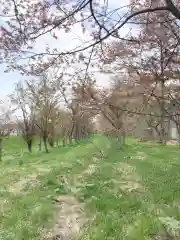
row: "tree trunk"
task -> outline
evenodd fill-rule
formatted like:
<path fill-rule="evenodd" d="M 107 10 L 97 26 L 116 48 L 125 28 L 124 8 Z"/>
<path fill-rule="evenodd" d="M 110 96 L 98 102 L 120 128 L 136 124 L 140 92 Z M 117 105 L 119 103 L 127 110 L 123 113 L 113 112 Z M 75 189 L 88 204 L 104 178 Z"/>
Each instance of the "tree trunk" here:
<path fill-rule="evenodd" d="M 62 141 L 62 145 L 64 148 L 66 144 L 65 137 L 63 137 Z"/>
<path fill-rule="evenodd" d="M 43 136 L 43 141 L 46 154 L 47 153 L 49 153 L 47 143 L 47 136 Z"/>
<path fill-rule="evenodd" d="M 39 145 L 38 143 L 39 151 L 43 150 L 42 149 L 42 137 L 40 135 L 39 140 Z"/>
<path fill-rule="evenodd" d="M 163 127 L 162 129 L 161 127 L 160 138 L 160 143 L 164 145 L 166 145 L 166 141 L 167 143 L 166 138 L 166 134 L 164 126 Z"/>
<path fill-rule="evenodd" d="M 166 144 L 166 140 L 165 127 L 165 105 L 164 96 L 165 88 L 164 71 L 164 62 L 163 45 L 161 40 L 160 42 L 160 69 L 161 75 L 159 76 L 161 76 L 159 80 L 160 80 L 161 88 L 161 98 L 159 104 L 160 102 L 160 111 L 161 115 L 160 120 L 160 140 L 162 144 Z"/>
<path fill-rule="evenodd" d="M 163 137 L 162 130 L 163 132 L 162 127 L 161 125 L 161 128 L 159 132 L 159 143 L 162 144 L 163 144 Z"/>
<path fill-rule="evenodd" d="M 54 147 L 55 143 L 55 130 L 53 122 L 52 124 L 50 133 L 50 137 L 49 141 L 50 139 L 49 143 L 51 147 Z"/>
<path fill-rule="evenodd" d="M 75 124 L 74 121 L 71 129 L 71 130 L 69 134 L 69 143 L 72 144 L 72 140 L 74 135 Z M 76 137 L 75 138 L 76 140 Z"/>
<path fill-rule="evenodd" d="M 161 126 L 160 130 L 161 138 L 160 140 L 162 144 L 166 144 L 166 139 L 165 124 L 165 106 L 164 95 L 165 87 L 165 83 L 164 79 L 160 79 L 161 83 L 161 93 L 160 108 L 161 113 L 160 124 L 160 128 Z M 163 68 L 163 60 L 162 45 L 161 48 L 161 75 L 163 76 L 164 69 Z"/>
<path fill-rule="evenodd" d="M 2 161 L 2 146 L 3 148 L 2 144 L 3 140 L 4 139 L 0 138 L 0 161 Z"/>
<path fill-rule="evenodd" d="M 118 138 L 119 142 L 119 146 L 121 150 L 123 150 L 125 146 L 125 136 L 126 138 L 125 133 L 124 131 L 125 130 L 121 131 L 120 136 Z"/>
<path fill-rule="evenodd" d="M 62 146 L 65 147 L 67 142 L 66 140 L 67 132 L 66 130 L 68 130 L 64 128 L 62 132 L 62 136 L 61 134 L 62 140 Z"/>
<path fill-rule="evenodd" d="M 32 139 L 28 139 L 27 142 L 28 150 L 31 154 L 32 150 Z"/>
<path fill-rule="evenodd" d="M 180 132 L 178 132 L 178 143 L 180 149 Z"/>
<path fill-rule="evenodd" d="M 49 136 L 48 139 L 49 145 L 52 147 L 54 147 L 54 140 L 52 136 Z"/>

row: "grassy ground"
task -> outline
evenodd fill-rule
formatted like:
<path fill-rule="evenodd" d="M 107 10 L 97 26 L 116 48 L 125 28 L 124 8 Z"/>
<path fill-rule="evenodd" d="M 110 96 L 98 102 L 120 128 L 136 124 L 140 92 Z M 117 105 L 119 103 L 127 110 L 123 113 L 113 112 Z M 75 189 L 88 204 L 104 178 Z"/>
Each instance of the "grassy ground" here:
<path fill-rule="evenodd" d="M 24 151 L 25 145 L 17 138 L 8 139 L 4 144 L 4 153 L 3 160 L 0 165 L 0 240 L 24 240 L 59 239 L 68 240 L 72 239 L 91 240 L 114 240 L 169 239 L 180 239 L 180 150 L 171 146 L 161 146 L 149 144 L 140 144 L 133 140 L 129 140 L 128 146 L 124 152 L 119 151 L 115 141 L 101 136 L 95 136 L 91 142 L 84 142 L 63 148 L 54 149 L 48 154 L 36 152 L 30 154 Z M 178 238 L 168 238 L 166 232 Z"/>

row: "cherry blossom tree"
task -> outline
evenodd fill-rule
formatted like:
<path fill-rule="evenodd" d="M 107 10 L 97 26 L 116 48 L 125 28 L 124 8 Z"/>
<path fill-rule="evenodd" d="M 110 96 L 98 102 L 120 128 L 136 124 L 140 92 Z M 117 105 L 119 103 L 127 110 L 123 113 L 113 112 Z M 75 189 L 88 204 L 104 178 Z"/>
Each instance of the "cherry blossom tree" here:
<path fill-rule="evenodd" d="M 29 153 L 30 152 L 32 152 L 32 146 L 35 135 L 35 130 L 36 124 L 35 126 L 36 120 L 36 106 L 32 100 L 31 102 L 30 93 L 27 88 L 28 87 L 24 85 L 20 82 L 16 84 L 15 90 L 13 94 L 11 94 L 11 101 L 15 103 L 17 107 L 17 108 L 20 112 L 21 115 L 20 120 L 17 116 L 17 120 L 20 132 L 23 139 L 27 145 Z"/>
<path fill-rule="evenodd" d="M 88 0 L 78 1 L 75 0 L 71 1 L 66 0 L 62 1 L 23 1 L 11 0 L 9 1 L 1 0 L 1 4 L 2 8 L 1 12 L 1 16 L 4 20 L 7 26 L 6 31 L 3 27 L 3 35 L 1 38 L 1 50 L 6 57 L 7 57 L 12 53 L 18 57 L 26 54 L 26 57 L 37 58 L 45 55 L 49 57 L 49 63 L 53 62 L 58 58 L 63 59 L 70 55 L 85 51 L 89 48 L 89 53 L 96 50 L 96 46 L 100 46 L 102 51 L 103 49 L 102 42 L 105 42 L 108 38 L 112 38 L 130 42 L 137 42 L 138 40 L 130 33 L 126 36 L 122 37 L 121 30 L 126 24 L 147 25 L 147 26 L 151 25 L 152 15 L 162 16 L 166 17 L 165 22 L 176 35 L 178 41 L 178 21 L 180 20 L 179 1 L 165 0 L 158 1 L 152 0 L 145 1 L 135 0 L 131 0 L 129 4 L 118 3 L 116 8 L 112 9 L 111 5 L 111 1 Z M 61 30 L 67 32 L 71 31 L 76 24 L 80 24 L 84 32 L 88 28 L 92 37 L 83 44 L 81 44 L 75 48 L 67 51 L 63 51 L 53 48 L 43 52 L 33 52 L 33 45 L 35 44 L 36 40 L 48 34 L 51 34 L 52 38 L 59 39 L 57 32 Z M 143 16 L 143 21 L 141 21 L 141 16 Z M 158 22 L 158 18 L 156 18 L 156 22 Z"/>

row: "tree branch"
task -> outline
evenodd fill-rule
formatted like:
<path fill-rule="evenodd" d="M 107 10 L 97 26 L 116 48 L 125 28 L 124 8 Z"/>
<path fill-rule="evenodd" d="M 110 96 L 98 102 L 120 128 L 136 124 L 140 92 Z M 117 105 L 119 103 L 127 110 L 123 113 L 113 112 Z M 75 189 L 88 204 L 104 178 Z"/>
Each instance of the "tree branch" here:
<path fill-rule="evenodd" d="M 175 6 L 172 1 L 173 0 L 165 0 L 166 5 L 168 9 L 173 15 L 174 16 L 179 19 L 180 19 L 180 12 Z"/>

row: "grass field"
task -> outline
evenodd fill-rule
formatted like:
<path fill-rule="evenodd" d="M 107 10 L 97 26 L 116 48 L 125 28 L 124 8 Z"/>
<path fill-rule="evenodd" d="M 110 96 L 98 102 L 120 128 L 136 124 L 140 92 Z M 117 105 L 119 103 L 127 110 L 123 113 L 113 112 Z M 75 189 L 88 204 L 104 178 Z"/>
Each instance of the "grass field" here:
<path fill-rule="evenodd" d="M 5 141 L 3 160 L 0 164 L 0 240 L 80 240 L 143 240 L 158 239 L 162 240 L 175 239 L 180 239 L 180 150 L 172 146 L 161 146 L 150 144 L 141 144 L 132 139 L 128 143 L 125 152 L 119 151 L 116 141 L 102 136 L 95 136 L 91 141 L 83 142 L 62 148 L 54 149 L 48 154 L 36 152 L 30 154 L 25 151 L 24 143 L 19 139 L 14 137 Z"/>

